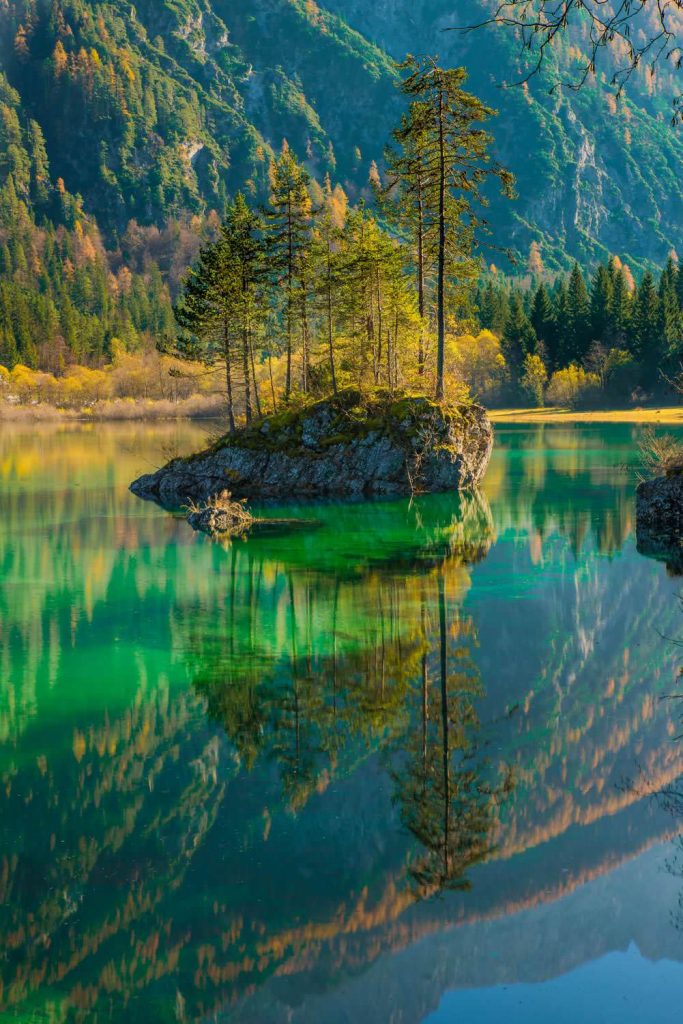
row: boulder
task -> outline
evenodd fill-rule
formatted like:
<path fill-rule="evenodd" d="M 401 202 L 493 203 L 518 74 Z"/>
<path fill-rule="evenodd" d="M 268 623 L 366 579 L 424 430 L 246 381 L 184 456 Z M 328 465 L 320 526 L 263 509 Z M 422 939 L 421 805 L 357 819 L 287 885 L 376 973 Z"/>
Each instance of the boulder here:
<path fill-rule="evenodd" d="M 683 475 L 676 473 L 640 482 L 636 492 L 636 509 L 637 549 L 643 555 L 666 563 L 668 571 L 673 575 L 683 575 Z"/>
<path fill-rule="evenodd" d="M 382 392 L 367 396 L 348 388 L 338 395 L 266 417 L 231 435 L 227 435 L 206 450 L 188 458 L 175 459 L 156 472 L 141 477 L 130 486 L 134 494 L 172 508 L 191 501 L 204 502 L 227 487 L 234 498 L 366 497 L 466 489 L 476 486 L 484 475 L 493 447 L 493 430 L 484 409 L 474 403 L 450 407 L 423 397 Z"/>

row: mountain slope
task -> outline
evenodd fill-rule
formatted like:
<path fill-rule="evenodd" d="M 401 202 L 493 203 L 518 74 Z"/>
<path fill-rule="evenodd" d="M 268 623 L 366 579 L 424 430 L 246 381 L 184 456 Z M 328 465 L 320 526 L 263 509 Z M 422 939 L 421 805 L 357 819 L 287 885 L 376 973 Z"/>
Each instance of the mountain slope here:
<path fill-rule="evenodd" d="M 492 7 L 486 0 L 379 0 L 371 5 L 362 0 L 328 0 L 326 5 L 396 58 L 408 51 L 437 53 L 446 65 L 462 64 L 470 70 L 470 88 L 500 112 L 494 129 L 499 157 L 516 173 L 519 198 L 515 204 L 495 204 L 492 211 L 496 240 L 525 252 L 532 238 L 542 242 L 546 257 L 565 263 L 568 255 L 586 262 L 617 251 L 636 264 L 649 261 L 662 263 L 671 247 L 683 248 L 683 132 L 671 128 L 671 102 L 675 92 L 674 71 L 663 65 L 654 79 L 645 70 L 630 82 L 626 101 L 618 103 L 608 82 L 614 66 L 607 54 L 596 78 L 579 91 L 568 86 L 577 84 L 587 37 L 576 28 L 549 51 L 542 74 L 531 78 L 527 86 L 500 88 L 521 80 L 531 67 L 532 58 L 521 54 L 519 41 L 509 29 L 486 29 L 471 33 L 446 30 L 480 21 Z"/>
<path fill-rule="evenodd" d="M 439 52 L 444 63 L 468 65 L 471 89 L 500 111 L 494 127 L 497 155 L 517 174 L 519 198 L 513 203 L 494 201 L 490 216 L 496 245 L 513 247 L 524 259 L 532 240 L 539 241 L 548 267 L 618 252 L 636 265 L 662 263 L 671 247 L 683 248 L 683 133 L 670 126 L 671 74 L 635 81 L 626 102 L 618 104 L 601 78 L 578 92 L 564 88 L 550 95 L 549 85 L 575 76 L 583 44 L 580 32 L 561 42 L 551 54 L 545 74 L 521 88 L 499 89 L 524 73 L 517 41 L 508 31 L 488 31 L 467 35 L 442 29 L 473 19 L 488 6 L 485 0 L 325 0 L 324 7 L 312 0 L 111 0 L 0 0 L 0 106 L 0 187 L 12 176 L 14 189 L 38 217 L 59 223 L 65 219 L 64 195 L 81 195 L 83 211 L 95 220 L 111 244 L 120 237 L 131 219 L 160 226 L 170 218 L 222 208 L 226 196 L 243 186 L 257 198 L 265 193 L 269 157 L 285 137 L 319 178 L 328 171 L 355 197 L 365 188 L 371 159 L 379 159 L 402 107 L 391 59 L 412 52 Z"/>
<path fill-rule="evenodd" d="M 264 191 L 269 153 L 286 137 L 319 175 L 330 169 L 344 176 L 359 174 L 354 148 L 377 142 L 376 125 L 366 111 L 384 107 L 394 97 L 390 59 L 330 14 L 315 13 L 305 1 L 259 0 L 247 10 L 240 0 L 137 0 L 135 5 L 119 0 L 98 4 L 77 0 L 13 0 L 0 6 L 0 61 L 9 81 L 19 95 L 25 121 L 34 120 L 42 128 L 53 178 L 62 177 L 70 191 L 82 193 L 85 206 L 109 232 L 123 229 L 130 218 L 159 223 L 178 213 L 222 205 L 228 192 L 245 185 L 255 193 Z M 343 103 L 336 111 L 330 69 L 345 80 Z"/>

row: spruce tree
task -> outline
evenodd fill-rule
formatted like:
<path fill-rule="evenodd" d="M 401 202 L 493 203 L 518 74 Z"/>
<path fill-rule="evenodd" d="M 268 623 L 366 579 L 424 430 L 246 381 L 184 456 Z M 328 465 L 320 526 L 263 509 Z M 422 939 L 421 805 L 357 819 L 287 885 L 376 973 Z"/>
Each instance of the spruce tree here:
<path fill-rule="evenodd" d="M 588 294 L 584 278 L 579 265 L 575 262 L 570 275 L 567 288 L 566 350 L 567 363 L 574 361 L 581 362 L 585 357 L 590 347 L 591 337 L 590 307 Z"/>
<path fill-rule="evenodd" d="M 591 341 L 605 344 L 608 340 L 610 325 L 610 314 L 613 298 L 613 282 L 607 267 L 600 265 L 597 269 L 592 281 L 590 295 L 590 311 Z"/>
<path fill-rule="evenodd" d="M 642 365 L 644 378 L 648 384 L 653 384 L 658 380 L 661 351 L 661 337 L 660 304 L 652 275 L 648 270 L 644 275 L 636 294 L 633 309 L 633 334 L 635 346 L 635 353 Z"/>
<path fill-rule="evenodd" d="M 529 319 L 538 339 L 549 358 L 554 349 L 554 343 L 557 326 L 553 306 L 545 284 L 541 283 L 534 295 Z"/>
<path fill-rule="evenodd" d="M 526 315 L 520 294 L 514 293 L 510 300 L 509 314 L 502 334 L 501 345 L 506 361 L 516 376 L 519 377 L 527 355 L 536 353 L 538 346 L 538 340 L 534 329 Z"/>

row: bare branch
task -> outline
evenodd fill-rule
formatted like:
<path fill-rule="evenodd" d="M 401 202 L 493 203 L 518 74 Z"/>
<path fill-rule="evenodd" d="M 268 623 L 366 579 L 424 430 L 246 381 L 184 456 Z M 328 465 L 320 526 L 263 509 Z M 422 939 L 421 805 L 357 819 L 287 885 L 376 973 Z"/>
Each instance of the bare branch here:
<path fill-rule="evenodd" d="M 497 0 L 497 4 L 489 17 L 471 25 L 455 26 L 452 30 L 468 33 L 492 25 L 506 26 L 519 33 L 522 53 L 535 55 L 531 65 L 515 85 L 524 84 L 541 71 L 549 50 L 557 37 L 571 26 L 582 24 L 588 29 L 588 52 L 575 80 L 564 84 L 579 90 L 595 72 L 604 50 L 610 47 L 617 63 L 611 74 L 611 83 L 620 95 L 637 69 L 646 68 L 653 75 L 658 64 L 666 63 L 678 72 L 683 65 L 683 0 Z M 674 98 L 673 123 L 683 122 L 683 99 L 680 95 Z"/>

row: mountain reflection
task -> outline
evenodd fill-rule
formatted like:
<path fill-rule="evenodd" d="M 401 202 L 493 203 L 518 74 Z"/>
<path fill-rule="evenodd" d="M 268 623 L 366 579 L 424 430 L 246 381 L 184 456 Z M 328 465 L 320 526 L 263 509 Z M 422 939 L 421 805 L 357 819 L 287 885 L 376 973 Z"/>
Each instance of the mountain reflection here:
<path fill-rule="evenodd" d="M 258 534 L 222 548 L 127 494 L 127 482 L 171 447 L 194 446 L 198 435 L 180 430 L 98 429 L 0 435 L 0 949 L 0 1013 L 49 1021 L 198 1020 L 223 1012 L 244 1020 L 271 1020 L 263 1000 L 275 987 L 288 1006 L 368 970 L 381 956 L 451 927 L 495 920 L 571 892 L 671 834 L 671 817 L 621 780 L 640 763 L 654 787 L 666 788 L 683 774 L 683 752 L 671 707 L 658 699 L 670 691 L 679 653 L 659 639 L 676 628 L 675 584 L 635 552 L 631 535 L 631 481 L 620 468 L 632 437 L 531 431 L 503 432 L 483 497 L 433 496 L 407 502 L 316 506 L 320 529 Z M 566 935 L 567 955 L 582 947 L 579 927 Z M 312 509 L 289 507 L 280 511 L 310 519 Z"/>

